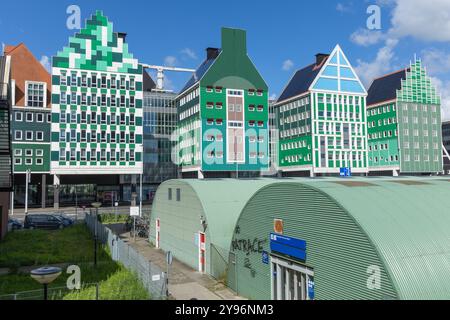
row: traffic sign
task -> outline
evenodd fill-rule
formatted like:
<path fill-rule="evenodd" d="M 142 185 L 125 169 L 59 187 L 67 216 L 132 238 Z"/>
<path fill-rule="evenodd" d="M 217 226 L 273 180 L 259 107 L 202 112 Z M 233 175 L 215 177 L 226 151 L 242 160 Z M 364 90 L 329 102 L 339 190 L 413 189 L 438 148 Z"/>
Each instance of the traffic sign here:
<path fill-rule="evenodd" d="M 139 216 L 139 207 L 137 206 L 131 206 L 130 209 L 130 216 Z"/>

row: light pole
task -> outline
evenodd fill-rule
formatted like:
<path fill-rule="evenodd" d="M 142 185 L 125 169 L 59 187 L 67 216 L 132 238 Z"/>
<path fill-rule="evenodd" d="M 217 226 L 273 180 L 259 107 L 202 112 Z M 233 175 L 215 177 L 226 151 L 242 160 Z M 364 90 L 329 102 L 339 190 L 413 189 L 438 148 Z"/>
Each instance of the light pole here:
<path fill-rule="evenodd" d="M 28 186 L 30 182 L 31 172 L 30 168 L 29 170 L 28 168 L 26 171 L 26 182 L 25 199 L 25 215 L 29 214 L 28 213 Z"/>
<path fill-rule="evenodd" d="M 91 204 L 96 210 L 95 209 L 96 215 L 95 213 L 94 230 L 94 267 L 98 266 L 97 265 L 97 247 L 98 237 L 97 232 L 98 214 L 98 209 L 102 204 L 99 202 L 95 202 Z"/>
<path fill-rule="evenodd" d="M 48 285 L 56 279 L 61 273 L 61 268 L 57 267 L 43 267 L 36 269 L 32 270 L 30 274 L 32 278 L 44 286 L 44 300 L 48 300 Z"/>

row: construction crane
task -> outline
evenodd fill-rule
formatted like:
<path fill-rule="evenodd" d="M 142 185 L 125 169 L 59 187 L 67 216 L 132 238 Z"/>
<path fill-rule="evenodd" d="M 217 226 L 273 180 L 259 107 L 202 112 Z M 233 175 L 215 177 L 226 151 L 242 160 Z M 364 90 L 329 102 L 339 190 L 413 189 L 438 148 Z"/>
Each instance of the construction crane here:
<path fill-rule="evenodd" d="M 171 67 L 144 64 L 142 65 L 144 69 L 153 69 L 157 71 L 157 78 L 156 89 L 161 90 L 165 89 L 164 88 L 164 71 L 185 72 L 193 73 L 197 70 L 193 69 L 173 67 Z"/>

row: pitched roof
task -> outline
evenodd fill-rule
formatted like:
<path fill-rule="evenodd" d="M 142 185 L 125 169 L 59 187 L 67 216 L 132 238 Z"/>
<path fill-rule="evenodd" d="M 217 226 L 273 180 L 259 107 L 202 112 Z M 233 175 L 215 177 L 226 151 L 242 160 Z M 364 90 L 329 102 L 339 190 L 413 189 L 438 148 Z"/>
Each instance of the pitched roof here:
<path fill-rule="evenodd" d="M 314 63 L 296 72 L 278 99 L 277 102 L 283 101 L 288 99 L 299 95 L 308 91 L 312 83 L 319 73 L 323 64 L 323 63 L 319 67 Z M 325 62 L 328 59 L 324 59 Z"/>
<path fill-rule="evenodd" d="M 367 106 L 369 106 L 383 102 L 392 100 L 396 99 L 397 91 L 401 89 L 401 80 L 406 78 L 406 69 L 403 69 L 396 72 L 383 76 L 374 80 L 368 91 Z"/>
<path fill-rule="evenodd" d="M 197 69 L 192 76 L 188 81 L 180 92 L 181 93 L 191 87 L 199 81 L 201 80 L 201 79 L 207 71 L 217 58 L 218 57 L 213 57 L 215 58 L 207 59 L 202 62 L 202 63 Z"/>

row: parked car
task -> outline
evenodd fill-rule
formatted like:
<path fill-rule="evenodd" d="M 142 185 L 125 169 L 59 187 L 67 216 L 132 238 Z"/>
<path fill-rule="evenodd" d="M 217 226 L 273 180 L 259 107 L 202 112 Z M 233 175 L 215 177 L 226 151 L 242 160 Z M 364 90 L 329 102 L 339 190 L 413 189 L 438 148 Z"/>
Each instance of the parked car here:
<path fill-rule="evenodd" d="M 75 222 L 75 220 L 71 218 L 64 214 L 60 213 L 61 214 L 57 214 L 53 215 L 56 216 L 61 219 L 64 224 L 65 227 L 73 225 Z"/>
<path fill-rule="evenodd" d="M 24 224 L 24 228 L 31 229 L 62 229 L 66 226 L 65 225 L 61 218 L 55 215 L 51 214 L 30 214 L 25 217 Z"/>
<path fill-rule="evenodd" d="M 13 218 L 9 218 L 8 221 L 8 230 L 10 231 L 19 230 L 23 228 L 23 227 L 22 223 L 18 220 Z"/>

